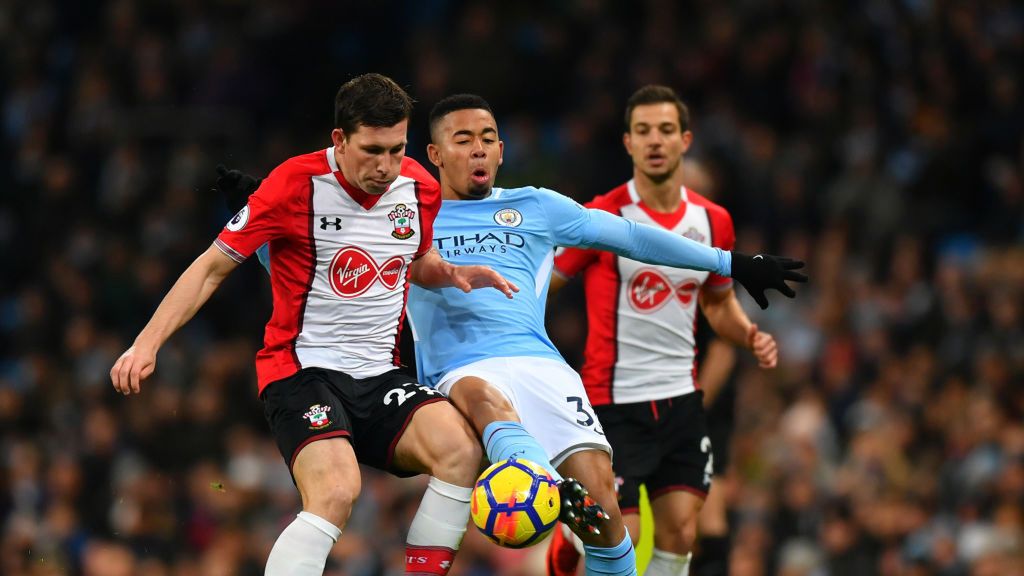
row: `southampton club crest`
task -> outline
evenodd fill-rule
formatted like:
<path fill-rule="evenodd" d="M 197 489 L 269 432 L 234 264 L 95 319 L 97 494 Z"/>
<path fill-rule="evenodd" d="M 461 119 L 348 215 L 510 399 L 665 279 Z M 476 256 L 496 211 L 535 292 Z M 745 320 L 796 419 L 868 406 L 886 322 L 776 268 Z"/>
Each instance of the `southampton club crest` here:
<path fill-rule="evenodd" d="M 328 414 L 332 408 L 329 405 L 323 406 L 319 404 L 313 404 L 310 408 L 303 416 L 303 418 L 309 421 L 311 430 L 318 430 L 326 427 L 331 424 Z"/>
<path fill-rule="evenodd" d="M 391 234 L 398 239 L 407 239 L 413 236 L 415 232 L 412 228 L 412 221 L 415 216 L 415 212 L 411 210 L 404 204 L 398 204 L 393 211 L 388 213 L 388 217 L 394 225 L 394 229 Z"/>

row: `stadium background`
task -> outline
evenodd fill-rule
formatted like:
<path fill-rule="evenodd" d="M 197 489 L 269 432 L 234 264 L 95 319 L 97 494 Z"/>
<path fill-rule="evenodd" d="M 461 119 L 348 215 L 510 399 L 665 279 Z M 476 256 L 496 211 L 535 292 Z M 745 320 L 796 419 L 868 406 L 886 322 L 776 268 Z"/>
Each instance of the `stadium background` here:
<path fill-rule="evenodd" d="M 776 297 L 767 313 L 745 307 L 781 343 L 781 367 L 765 374 L 744 357 L 736 373 L 735 434 L 726 488 L 733 524 L 733 575 L 1021 575 L 1024 522 L 1024 249 L 1024 107 L 1021 96 L 1024 8 L 1008 0 L 737 1 L 388 2 L 235 1 L 37 1 L 0 3 L 0 127 L 0 574 L 185 575 L 257 574 L 273 540 L 298 507 L 295 491 L 268 434 L 255 393 L 252 362 L 268 312 L 268 286 L 255 263 L 240 267 L 198 317 L 162 350 L 157 372 L 140 397 L 115 396 L 106 373 L 176 277 L 231 215 L 210 187 L 218 161 L 260 174 L 292 155 L 327 145 L 335 89 L 354 74 L 375 70 L 396 78 L 419 101 L 412 124 L 409 154 L 423 161 L 428 106 L 451 91 L 477 91 L 494 105 L 507 151 L 498 184 L 538 184 L 584 201 L 628 179 L 631 167 L 620 145 L 622 104 L 633 90 L 649 81 L 671 84 L 693 108 L 695 142 L 691 155 L 707 169 L 700 190 L 732 210 L 742 251 L 764 248 L 807 260 L 813 280 L 792 303 Z M 362 496 L 327 574 L 359 576 L 402 572 L 403 533 L 423 490 L 422 480 L 401 481 L 367 472 Z M 536 555 L 497 549 L 471 534 L 452 575 L 538 574 Z M 551 310 L 550 330 L 570 361 L 579 364 L 585 328 L 577 286 Z"/>

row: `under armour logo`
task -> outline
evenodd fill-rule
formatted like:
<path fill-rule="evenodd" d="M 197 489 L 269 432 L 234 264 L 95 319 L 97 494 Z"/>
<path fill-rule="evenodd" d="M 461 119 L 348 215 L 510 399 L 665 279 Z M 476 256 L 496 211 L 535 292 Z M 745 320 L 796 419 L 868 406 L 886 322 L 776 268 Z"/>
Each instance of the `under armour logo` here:
<path fill-rule="evenodd" d="M 327 230 L 328 226 L 332 226 L 335 231 L 342 229 L 341 222 L 341 217 L 334 217 L 333 222 L 329 220 L 326 216 L 320 218 L 320 229 Z"/>

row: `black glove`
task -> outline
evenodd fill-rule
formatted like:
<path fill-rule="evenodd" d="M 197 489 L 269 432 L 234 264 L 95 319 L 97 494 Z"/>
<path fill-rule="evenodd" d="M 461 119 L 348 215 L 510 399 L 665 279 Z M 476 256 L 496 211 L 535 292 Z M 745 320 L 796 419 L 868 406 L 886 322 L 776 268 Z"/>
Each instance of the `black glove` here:
<path fill-rule="evenodd" d="M 259 187 L 262 179 L 257 179 L 236 169 L 229 170 L 223 165 L 218 165 L 216 169 L 218 174 L 214 188 L 224 196 L 229 209 L 233 212 L 237 212 L 246 205 L 249 196 Z"/>
<path fill-rule="evenodd" d="M 732 252 L 732 278 L 742 285 L 762 309 L 766 309 L 769 304 L 767 298 L 764 293 L 766 289 L 773 288 L 790 298 L 795 298 L 795 293 L 785 282 L 792 281 L 804 283 L 809 279 L 804 274 L 792 271 L 804 267 L 804 262 L 788 258 L 763 254 L 753 256 Z"/>

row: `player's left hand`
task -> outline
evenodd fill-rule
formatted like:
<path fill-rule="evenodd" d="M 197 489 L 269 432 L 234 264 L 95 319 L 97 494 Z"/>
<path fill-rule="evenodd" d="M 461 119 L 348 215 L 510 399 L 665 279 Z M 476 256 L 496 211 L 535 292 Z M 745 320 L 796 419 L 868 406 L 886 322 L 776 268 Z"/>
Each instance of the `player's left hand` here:
<path fill-rule="evenodd" d="M 757 324 L 751 324 L 747 334 L 747 343 L 758 362 L 759 367 L 763 369 L 771 369 L 777 367 L 778 351 L 774 337 L 770 334 L 759 330 Z"/>
<path fill-rule="evenodd" d="M 492 287 L 504 293 L 508 299 L 513 298 L 513 294 L 520 290 L 513 282 L 507 280 L 500 274 L 487 266 L 479 265 L 465 265 L 463 266 L 453 266 L 451 273 L 452 285 L 457 288 L 467 293 L 474 289 Z"/>
<path fill-rule="evenodd" d="M 806 275 L 795 271 L 804 267 L 804 262 L 784 257 L 762 254 L 751 256 L 733 251 L 732 256 L 732 278 L 742 285 L 762 309 L 766 309 L 770 305 L 764 291 L 770 288 L 777 290 L 789 298 L 794 298 L 796 293 L 786 282 L 788 281 L 806 283 L 808 279 Z"/>

